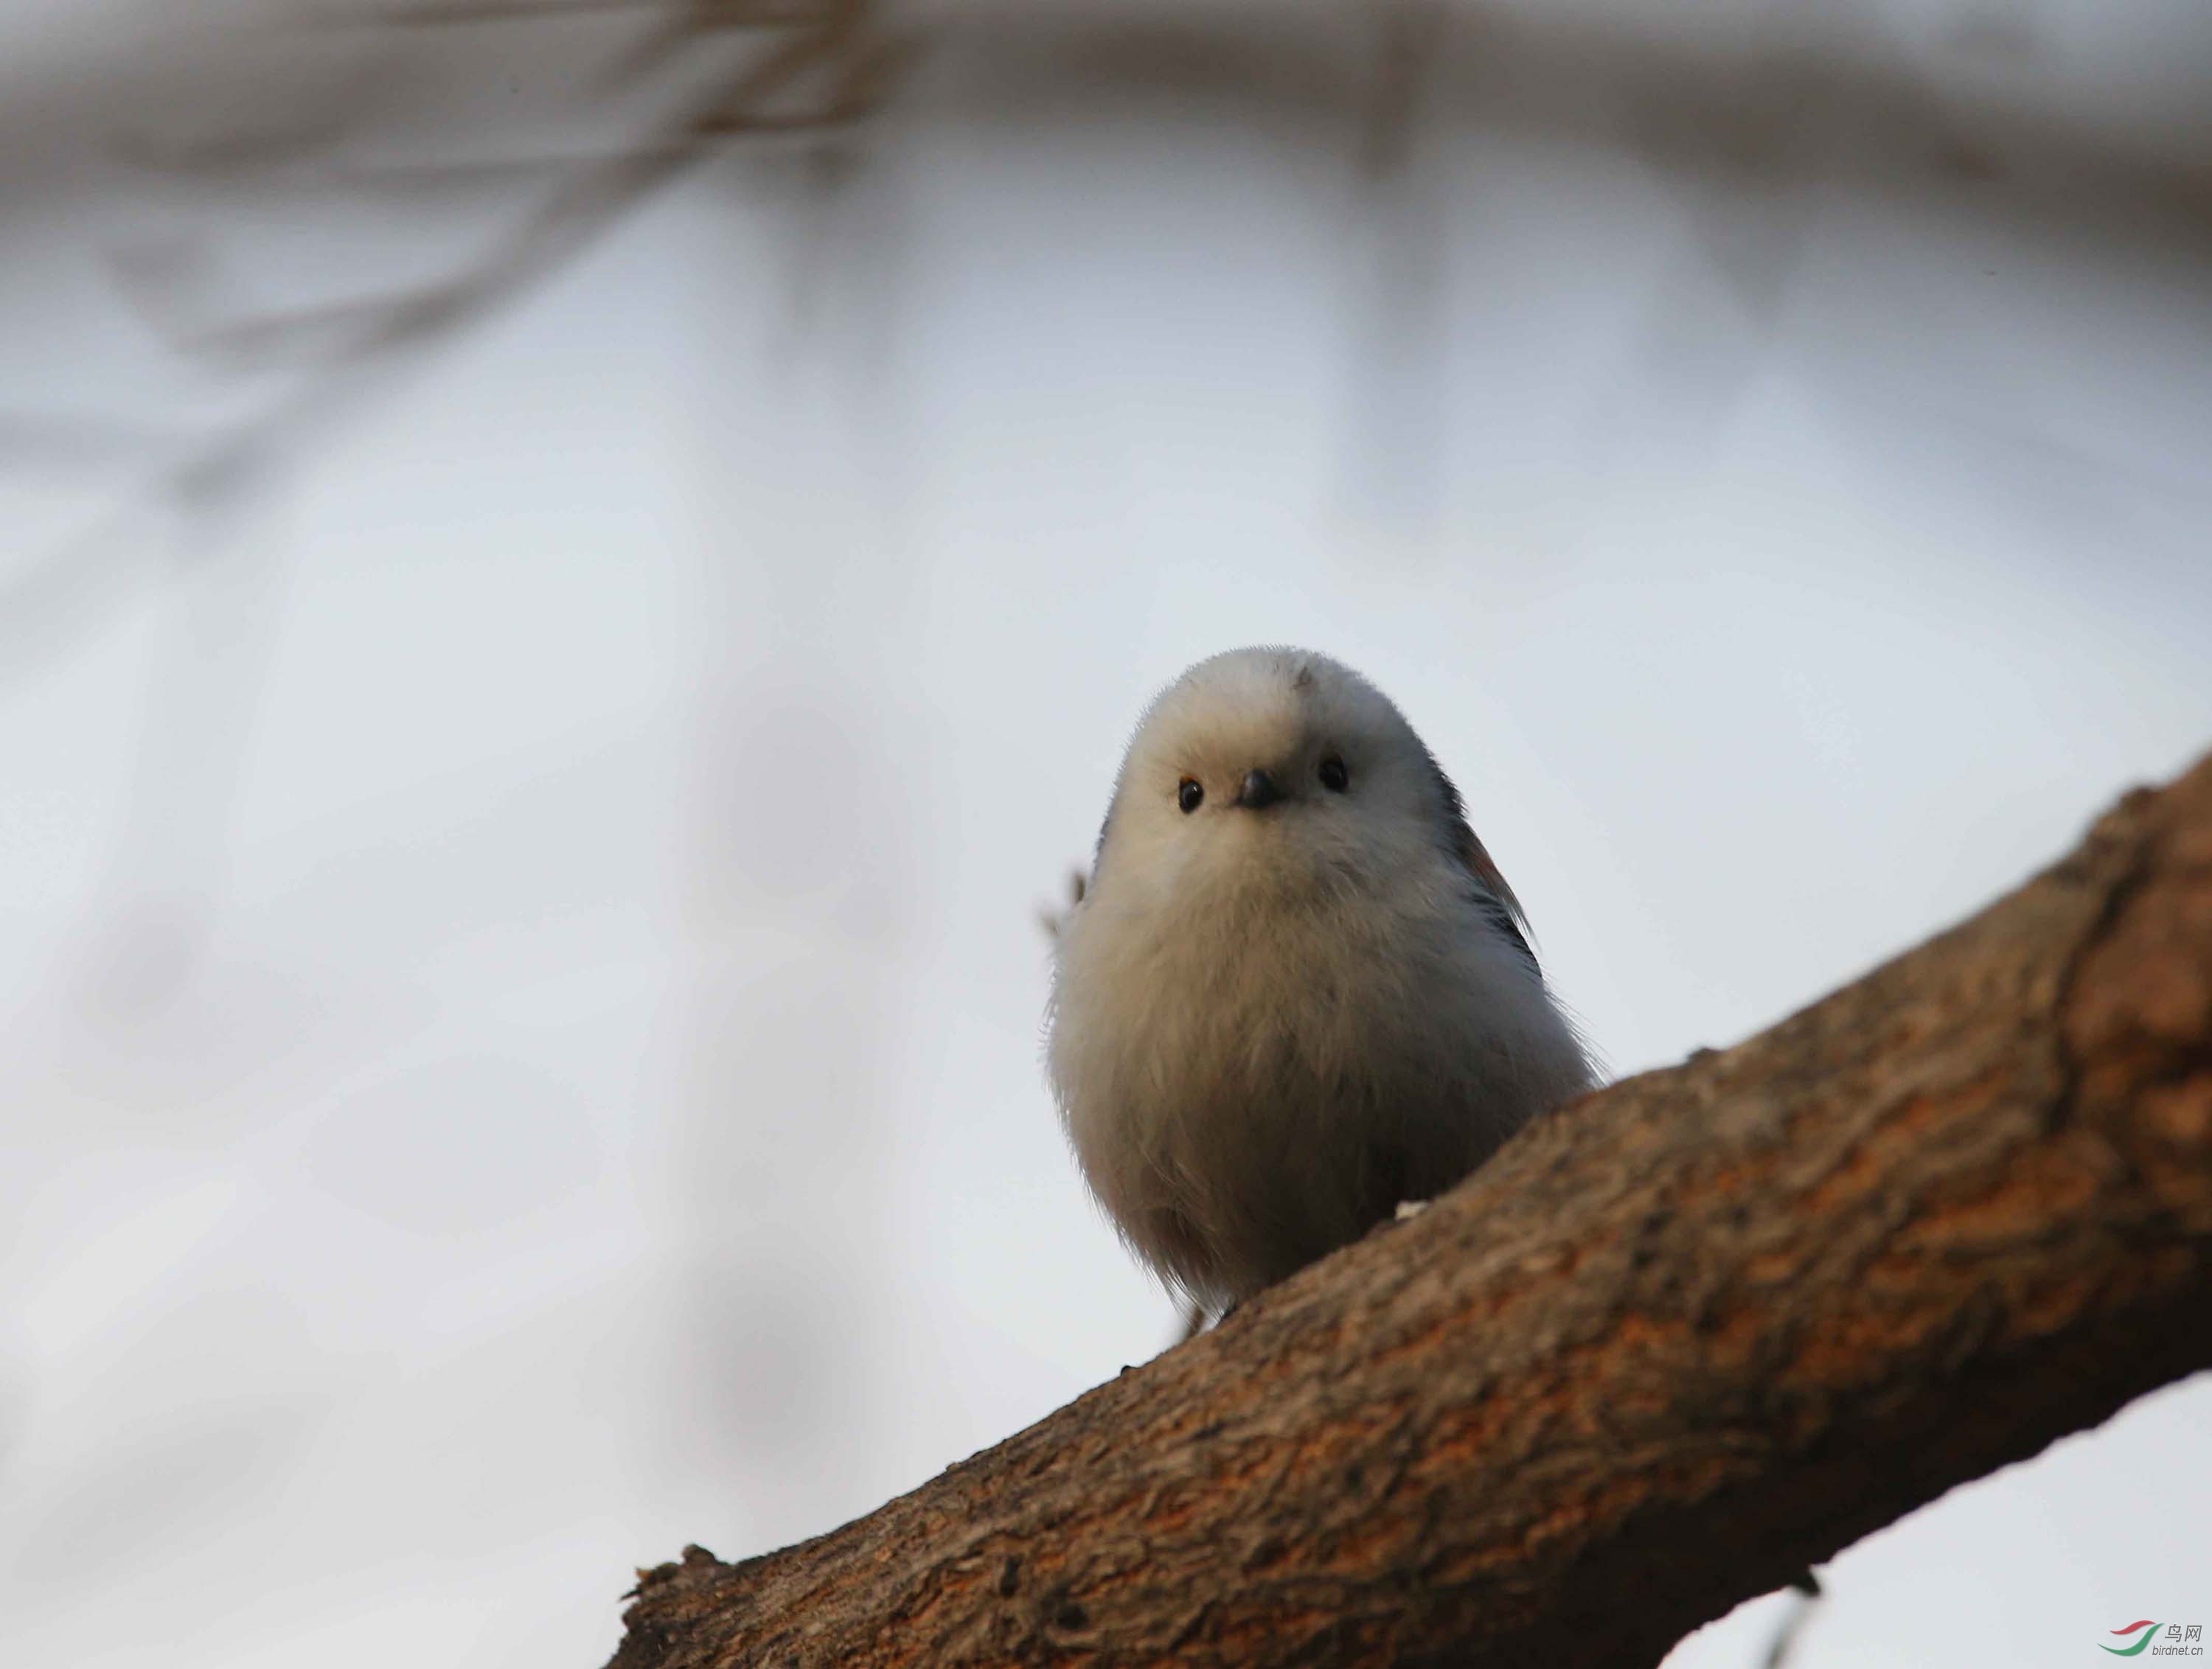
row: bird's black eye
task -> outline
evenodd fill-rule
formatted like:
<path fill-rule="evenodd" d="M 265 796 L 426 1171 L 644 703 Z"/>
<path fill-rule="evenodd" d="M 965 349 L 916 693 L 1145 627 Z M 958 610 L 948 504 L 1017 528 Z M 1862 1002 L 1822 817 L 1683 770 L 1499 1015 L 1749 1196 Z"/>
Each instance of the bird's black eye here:
<path fill-rule="evenodd" d="M 1203 786 L 1194 778 L 1185 777 L 1181 780 L 1178 789 L 1177 798 L 1180 808 L 1186 814 L 1194 811 L 1204 799 Z"/>
<path fill-rule="evenodd" d="M 1331 792 L 1341 793 L 1347 789 L 1349 778 L 1348 769 L 1341 757 L 1332 755 L 1322 760 L 1319 769 L 1319 777 L 1322 785 Z"/>

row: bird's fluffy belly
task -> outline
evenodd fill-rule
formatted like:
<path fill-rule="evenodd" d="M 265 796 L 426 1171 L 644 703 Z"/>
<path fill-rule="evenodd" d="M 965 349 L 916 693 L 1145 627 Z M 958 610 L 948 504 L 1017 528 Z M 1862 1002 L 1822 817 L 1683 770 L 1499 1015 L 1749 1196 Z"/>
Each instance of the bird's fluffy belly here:
<path fill-rule="evenodd" d="M 1158 944 L 1143 968 L 1085 968 L 1079 954 L 1064 965 L 1053 1059 L 1072 1138 L 1086 1173 L 1131 1244 L 1162 1274 L 1204 1300 L 1222 1301 L 1270 1284 L 1365 1231 L 1404 1199 L 1425 1198 L 1458 1180 L 1526 1115 L 1471 1004 L 1496 968 L 1454 966 L 1455 946 L 1424 944 L 1419 935 L 1345 933 L 1340 925 L 1316 921 L 1304 933 L 1279 924 L 1264 940 Z"/>

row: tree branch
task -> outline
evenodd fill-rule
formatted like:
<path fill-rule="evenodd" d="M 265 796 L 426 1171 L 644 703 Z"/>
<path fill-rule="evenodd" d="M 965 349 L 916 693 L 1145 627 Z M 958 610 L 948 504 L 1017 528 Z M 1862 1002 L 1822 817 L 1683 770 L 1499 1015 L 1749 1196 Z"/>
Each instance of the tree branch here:
<path fill-rule="evenodd" d="M 2165 790 L 2128 796 L 2069 857 L 1990 909 L 1746 1043 L 1617 1084 L 1537 1123 L 1447 1198 L 1267 1292 L 1227 1322 L 835 1533 L 731 1567 L 701 1551 L 644 1575 L 614 1669 L 1048 1663 L 1316 1666 L 1652 1663 L 1688 1630 L 1948 1490 L 2103 1419 L 2129 1400 L 2212 1359 L 2212 759 Z"/>

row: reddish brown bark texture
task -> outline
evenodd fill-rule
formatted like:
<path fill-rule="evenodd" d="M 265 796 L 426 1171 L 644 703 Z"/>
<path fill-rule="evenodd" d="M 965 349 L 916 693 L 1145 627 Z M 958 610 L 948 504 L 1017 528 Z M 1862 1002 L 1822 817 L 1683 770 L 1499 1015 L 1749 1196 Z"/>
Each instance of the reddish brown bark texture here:
<path fill-rule="evenodd" d="M 1424 1216 L 1376 1234 L 1266 1294 L 1229 1321 L 833 1534 L 731 1567 L 696 1551 L 644 1576 L 616 1669 L 1024 1664 L 1597 1666 L 1654 1662 L 1682 1634 L 1948 1489 L 2102 1419 L 2130 1399 L 2212 1361 L 2212 759 L 2165 791 L 2130 795 L 2066 859 L 1977 917 L 1746 1043 L 1613 1086 L 1540 1122 Z"/>

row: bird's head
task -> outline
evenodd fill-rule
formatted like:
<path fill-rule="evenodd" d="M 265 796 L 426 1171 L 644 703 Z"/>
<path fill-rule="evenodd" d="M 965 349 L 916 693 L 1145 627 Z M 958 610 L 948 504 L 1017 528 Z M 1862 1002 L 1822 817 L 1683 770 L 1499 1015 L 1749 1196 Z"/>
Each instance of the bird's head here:
<path fill-rule="evenodd" d="M 1164 691 L 1146 712 L 1127 752 L 1099 846 L 1097 881 L 1102 890 L 1124 883 L 1188 898 L 1195 889 L 1265 892 L 1358 889 L 1456 853 L 1473 837 L 1466 833 L 1456 794 L 1414 731 L 1388 698 L 1350 668 L 1318 653 L 1277 646 L 1225 652 L 1195 665 Z"/>

